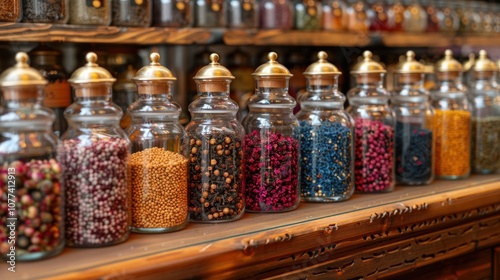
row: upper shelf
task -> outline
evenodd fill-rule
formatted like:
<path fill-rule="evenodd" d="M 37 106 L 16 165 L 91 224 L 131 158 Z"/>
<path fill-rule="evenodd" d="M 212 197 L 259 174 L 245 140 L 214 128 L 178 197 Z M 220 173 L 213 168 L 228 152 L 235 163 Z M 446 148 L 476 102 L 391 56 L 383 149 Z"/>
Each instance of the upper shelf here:
<path fill-rule="evenodd" d="M 43 42 L 105 43 L 110 44 L 137 44 L 144 45 L 167 44 L 208 44 L 221 43 L 229 45 L 244 45 L 268 46 L 272 45 L 293 46 L 341 46 L 352 47 L 357 46 L 361 47 L 379 44 L 390 47 L 444 47 L 456 45 L 497 46 L 500 42 L 500 36 L 484 35 L 458 35 L 443 33 L 370 33 L 339 32 L 327 31 L 280 30 L 237 29 L 215 28 L 173 28 L 151 27 L 146 28 L 134 27 L 99 26 L 88 26 L 30 23 L 0 23 L 0 41 Z"/>

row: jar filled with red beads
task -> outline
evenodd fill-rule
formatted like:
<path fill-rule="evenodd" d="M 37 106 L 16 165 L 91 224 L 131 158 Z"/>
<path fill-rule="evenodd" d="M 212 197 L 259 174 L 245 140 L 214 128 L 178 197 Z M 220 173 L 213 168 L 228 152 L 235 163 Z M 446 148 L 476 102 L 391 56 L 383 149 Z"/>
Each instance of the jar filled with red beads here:
<path fill-rule="evenodd" d="M 173 84 L 176 79 L 170 71 L 159 63 L 160 57 L 158 53 L 152 53 L 150 57 L 151 63 L 139 70 L 133 79 L 138 89 L 138 99 L 128 109 L 131 119 L 131 124 L 126 131 L 132 143 L 132 153 L 130 157 L 132 205 L 132 231 L 143 233 L 154 233 L 175 231 L 183 228 L 188 222 L 188 181 L 187 134 L 179 121 L 179 117 L 182 110 L 179 104 L 172 101 L 172 92 Z"/>
<path fill-rule="evenodd" d="M 458 179 L 467 178 L 470 173 L 470 124 L 471 120 L 470 105 L 467 99 L 466 88 L 462 83 L 462 75 L 463 69 L 461 64 L 453 58 L 453 52 L 450 50 L 445 50 L 445 57 L 436 63 L 435 69 L 438 81 L 436 87 L 431 91 L 432 103 L 435 110 L 433 125 L 436 140 L 434 157 L 435 163 L 435 177 L 445 179 Z"/>
<path fill-rule="evenodd" d="M 0 194 L 0 254 L 9 261 L 13 259 L 20 261 L 30 261 L 54 256 L 62 252 L 64 245 L 63 190 L 61 186 L 61 168 L 57 160 L 58 139 L 51 129 L 55 118 L 54 112 L 42 105 L 44 88 L 47 82 L 39 71 L 27 65 L 28 56 L 25 52 L 16 54 L 17 64 L 3 72 L 0 78 L 0 85 L 3 95 L 3 105 L 0 109 Z"/>
<path fill-rule="evenodd" d="M 424 87 L 425 66 L 414 59 L 416 54 L 412 51 L 408 51 L 406 55 L 406 59 L 398 64 L 394 72 L 395 76 L 395 87 L 391 97 L 391 104 L 394 111 L 396 119 L 395 134 L 395 146 L 396 182 L 400 184 L 409 185 L 422 185 L 429 184 L 433 181 L 434 175 L 433 165 L 434 135 L 432 127 L 432 123 L 434 115 L 434 111 L 430 103 L 430 96 L 428 91 Z"/>
<path fill-rule="evenodd" d="M 292 76 L 287 68 L 276 61 L 278 56 L 273 52 L 269 52 L 268 57 L 269 61 L 258 67 L 253 74 L 256 84 L 255 94 L 248 100 L 249 112 L 243 121 L 246 134 L 244 142 L 245 157 L 246 199 L 246 211 L 257 212 L 281 212 L 293 210 L 298 206 L 300 200 L 299 189 L 300 176 L 299 171 L 299 122 L 292 112 L 297 102 L 288 94 L 289 80 Z"/>
<path fill-rule="evenodd" d="M 119 106 L 111 102 L 112 94 L 112 86 L 116 79 L 105 69 L 96 65 L 97 55 L 91 52 L 86 55 L 87 64 L 77 69 L 68 80 L 74 89 L 74 102 L 65 110 L 64 114 L 68 122 L 68 129 L 62 136 L 62 148 L 59 156 L 63 171 L 63 179 L 65 190 L 66 233 L 67 245 L 75 247 L 98 247 L 116 244 L 124 241 L 128 238 L 130 223 L 130 170 L 128 161 L 130 157 L 130 141 L 125 133 L 120 127 L 119 123 L 123 113 Z"/>
<path fill-rule="evenodd" d="M 351 73 L 356 78 L 356 86 L 350 90 L 347 94 L 350 106 L 347 111 L 354 118 L 355 124 L 354 138 L 355 152 L 354 160 L 355 186 L 357 192 L 373 193 L 374 192 L 388 192 L 393 190 L 395 185 L 394 170 L 394 128 L 395 124 L 393 111 L 389 106 L 389 94 L 383 85 L 383 79 L 386 72 L 382 65 L 372 59 L 372 53 L 366 50 L 363 54 L 364 59 L 355 65 Z"/>
<path fill-rule="evenodd" d="M 189 140 L 188 146 L 189 158 L 189 216 L 191 221 L 213 223 L 234 221 L 241 218 L 245 210 L 244 191 L 244 183 L 243 141 L 244 131 L 242 126 L 237 120 L 238 106 L 230 97 L 230 84 L 234 77 L 230 71 L 218 63 L 219 55 L 214 53 L 210 55 L 211 63 L 201 68 L 193 78 L 197 84 L 198 98 L 189 105 L 189 110 L 191 114 L 191 120 L 186 127 Z"/>

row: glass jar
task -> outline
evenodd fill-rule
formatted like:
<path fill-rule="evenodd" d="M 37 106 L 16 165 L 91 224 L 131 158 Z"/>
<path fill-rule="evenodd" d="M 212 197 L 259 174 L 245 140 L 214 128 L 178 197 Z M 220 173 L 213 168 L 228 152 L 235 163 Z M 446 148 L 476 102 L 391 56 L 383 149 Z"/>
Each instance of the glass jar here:
<path fill-rule="evenodd" d="M 42 106 L 43 89 L 47 82 L 38 71 L 27 64 L 28 58 L 27 53 L 18 53 L 16 56 L 17 64 L 3 72 L 0 78 L 0 87 L 3 93 L 3 105 L 0 111 L 0 192 L 4 195 L 0 195 L 0 255 L 8 261 L 30 261 L 54 256 L 62 252 L 64 245 L 64 232 L 63 199 L 61 185 L 61 168 L 56 158 L 58 143 L 57 137 L 51 130 L 55 117 L 51 110 Z M 12 236 L 15 236 L 15 246 L 12 246 Z"/>
<path fill-rule="evenodd" d="M 311 0 L 296 0 L 294 6 L 294 25 L 295 29 L 302 30 L 317 30 L 321 29 L 322 8 L 321 1 Z"/>
<path fill-rule="evenodd" d="M 4 21 L 7 22 L 18 22 L 21 20 L 22 16 L 22 11 L 21 0 L 5 0 L 0 7 L 0 22 Z"/>
<path fill-rule="evenodd" d="M 428 22 L 427 13 L 425 10 L 417 0 L 411 0 L 407 2 L 406 7 L 404 13 L 403 26 L 404 32 L 422 32 L 426 31 Z"/>
<path fill-rule="evenodd" d="M 124 241 L 128 238 L 130 223 L 130 170 L 128 161 L 130 157 L 130 141 L 124 131 L 120 128 L 119 123 L 122 116 L 122 110 L 115 104 L 111 102 L 112 92 L 112 85 L 116 79 L 105 69 L 96 65 L 97 55 L 91 52 L 86 55 L 87 64 L 77 69 L 68 81 L 73 86 L 75 102 L 67 108 L 64 113 L 69 125 L 68 129 L 62 136 L 62 147 L 59 156 L 62 167 L 65 192 L 66 232 L 67 245 L 74 247 L 99 247 L 116 244 Z"/>
<path fill-rule="evenodd" d="M 422 0 L 421 2 L 427 14 L 427 27 L 425 31 L 428 32 L 438 32 L 439 30 L 439 25 L 438 10 L 435 4 L 435 0 Z"/>
<path fill-rule="evenodd" d="M 363 54 L 364 59 L 355 65 L 351 73 L 356 78 L 356 86 L 348 91 L 348 99 L 350 105 L 347 110 L 354 119 L 355 124 L 354 137 L 354 164 L 355 186 L 357 192 L 369 193 L 380 192 L 388 192 L 393 191 L 395 185 L 394 134 L 395 123 L 393 110 L 389 107 L 389 94 L 383 86 L 383 78 L 386 71 L 383 66 L 373 60 L 371 51 L 365 51 Z"/>
<path fill-rule="evenodd" d="M 327 0 L 322 2 L 322 28 L 326 30 L 337 31 L 342 31 L 346 29 L 347 25 L 346 4 L 344 0 Z"/>
<path fill-rule="evenodd" d="M 186 127 L 189 139 L 189 206 L 190 220 L 196 222 L 225 222 L 237 220 L 242 216 L 245 210 L 244 183 L 243 143 L 244 129 L 236 119 L 236 115 L 238 111 L 238 105 L 229 98 L 229 86 L 234 77 L 229 70 L 218 63 L 219 57 L 216 53 L 210 55 L 211 63 L 198 71 L 194 78 L 198 89 L 198 98 L 189 105 L 189 110 L 191 114 L 191 120 Z"/>
<path fill-rule="evenodd" d="M 433 134 L 432 123 L 434 115 L 434 111 L 430 103 L 430 96 L 428 91 L 424 87 L 425 66 L 414 59 L 415 55 L 413 51 L 408 51 L 406 55 L 406 60 L 397 65 L 395 71 L 395 87 L 391 97 L 391 102 L 392 108 L 395 113 L 396 122 L 395 131 L 395 166 L 396 182 L 405 185 L 423 185 L 430 184 L 434 179 L 433 160 L 434 141 Z"/>
<path fill-rule="evenodd" d="M 132 79 L 136 75 L 137 71 L 132 64 L 127 65 L 127 69 L 118 74 L 116 83 L 113 86 L 112 101 L 121 108 L 124 113 L 120 121 L 120 127 L 125 130 L 130 124 L 131 118 L 127 110 L 128 107 L 137 100 L 138 94 L 136 85 Z"/>
<path fill-rule="evenodd" d="M 128 26 L 149 27 L 152 22 L 152 5 L 150 0 L 112 0 L 112 25 L 117 26 Z"/>
<path fill-rule="evenodd" d="M 471 155 L 472 171 L 476 173 L 487 174 L 500 171 L 500 92 L 496 85 L 497 67 L 495 63 L 487 58 L 487 52 L 482 49 L 479 53 L 479 57 L 472 69 L 473 77 L 473 81 L 469 95 L 469 100 L 472 108 L 471 131 Z"/>
<path fill-rule="evenodd" d="M 387 14 L 388 18 L 389 31 L 400 32 L 404 31 L 403 22 L 404 24 L 404 19 L 405 7 L 402 2 L 403 1 L 397 0 L 393 1 L 388 1 L 388 10 Z"/>
<path fill-rule="evenodd" d="M 433 125 L 435 136 L 435 177 L 443 179 L 459 179 L 468 177 L 470 173 L 470 121 L 471 117 L 470 108 L 466 93 L 466 89 L 462 83 L 462 75 L 463 69 L 461 64 L 453 58 L 453 54 L 451 50 L 445 50 L 445 57 L 436 63 L 437 80 L 438 78 L 437 86 L 431 91 L 432 103 L 435 110 Z"/>
<path fill-rule="evenodd" d="M 159 64 L 160 57 L 157 52 L 150 55 L 151 63 L 147 66 L 141 68 L 133 79 L 138 87 L 139 99 L 127 109 L 133 121 L 126 131 L 132 143 L 132 153 L 130 157 L 132 200 L 132 231 L 142 233 L 154 233 L 175 231 L 184 228 L 188 220 L 188 182 L 187 135 L 179 120 L 181 109 L 179 105 L 172 101 L 172 91 L 173 83 L 176 79 L 168 69 Z"/>
<path fill-rule="evenodd" d="M 23 22 L 44 23 L 55 23 L 64 24 L 68 21 L 69 17 L 69 10 L 68 6 L 69 0 L 54 0 L 50 1 L 28 0 L 22 0 L 23 16 Z"/>
<path fill-rule="evenodd" d="M 246 132 L 244 150 L 245 150 L 246 206 L 247 211 L 254 212 L 282 212 L 296 209 L 300 201 L 299 188 L 300 177 L 299 168 L 300 151 L 299 146 L 299 126 L 298 121 L 293 112 L 296 102 L 288 93 L 290 74 L 288 69 L 276 61 L 277 53 L 269 52 L 268 57 L 269 61 L 257 68 L 253 74 L 256 84 L 255 92 L 248 102 L 249 112 L 243 121 Z"/>
<path fill-rule="evenodd" d="M 346 12 L 348 20 L 347 21 L 347 31 L 366 33 L 369 29 L 370 25 L 370 18 L 369 18 L 367 8 L 364 1 L 358 0 L 349 0 Z"/>
<path fill-rule="evenodd" d="M 111 24 L 112 17 L 111 0 L 94 0 L 90 1 L 70 1 L 70 13 L 69 24 L 82 25 L 98 25 L 107 26 Z"/>
<path fill-rule="evenodd" d="M 42 46 L 30 52 L 32 60 L 32 66 L 40 71 L 48 83 L 44 89 L 43 105 L 54 110 L 56 116 L 53 128 L 54 133 L 59 137 L 67 130 L 67 123 L 64 117 L 64 111 L 71 103 L 71 89 L 69 84 L 67 81 L 67 75 L 59 63 L 62 54 L 56 50 Z"/>
<path fill-rule="evenodd" d="M 370 18 L 370 31 L 386 31 L 390 29 L 389 25 L 388 10 L 388 5 L 382 0 L 372 0 L 368 2 L 369 6 Z"/>
<path fill-rule="evenodd" d="M 319 60 L 308 67 L 304 73 L 307 78 L 307 90 L 298 98 L 302 108 L 296 115 L 300 125 L 300 183 L 301 199 L 305 201 L 318 202 L 331 202 L 347 200 L 352 196 L 354 189 L 354 164 L 353 157 L 354 137 L 354 121 L 344 110 L 345 97 L 338 89 L 338 77 L 341 73 L 335 66 L 326 60 L 327 54 L 321 51 L 318 55 Z"/>
<path fill-rule="evenodd" d="M 230 0 L 225 2 L 226 6 L 225 8 L 227 15 L 226 14 L 227 22 L 227 26 L 231 28 L 256 28 L 258 25 L 258 4 L 256 4 L 254 0 Z"/>
<path fill-rule="evenodd" d="M 438 21 L 439 31 L 444 32 L 448 32 L 453 33 L 459 30 L 460 24 L 460 19 L 458 15 L 451 5 L 452 1 L 439 1 L 437 8 L 437 15 Z"/>
<path fill-rule="evenodd" d="M 259 27 L 262 29 L 278 29 L 287 30 L 292 29 L 293 25 L 293 9 L 292 5 L 289 0 L 261 0 L 259 8 L 260 13 L 259 20 Z"/>
<path fill-rule="evenodd" d="M 193 24 L 193 19 L 194 1 L 188 0 L 170 0 L 166 1 L 162 0 L 153 0 L 153 26 L 172 27 L 191 27 Z"/>
<path fill-rule="evenodd" d="M 489 33 L 493 32 L 494 28 L 494 16 L 495 18 L 494 10 L 490 3 L 482 2 L 477 2 L 477 7 L 476 11 L 479 11 L 479 15 L 481 19 L 481 29 L 480 31 L 485 33 Z"/>
<path fill-rule="evenodd" d="M 224 0 L 196 0 L 195 3 L 195 19 L 194 17 L 196 27 L 226 27 L 226 16 L 225 18 L 226 13 L 224 9 Z"/>

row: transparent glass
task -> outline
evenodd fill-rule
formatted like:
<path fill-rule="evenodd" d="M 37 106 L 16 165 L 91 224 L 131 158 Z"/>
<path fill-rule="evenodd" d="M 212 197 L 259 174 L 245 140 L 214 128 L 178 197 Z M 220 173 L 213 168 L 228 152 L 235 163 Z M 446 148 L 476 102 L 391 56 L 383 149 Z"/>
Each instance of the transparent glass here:
<path fill-rule="evenodd" d="M 474 80 L 472 87 L 469 91 L 469 99 L 471 106 L 472 117 L 471 122 L 471 165 L 473 173 L 488 174 L 500 171 L 500 94 L 499 89 L 495 87 L 496 81 L 496 73 L 492 72 L 476 72 L 474 75 Z"/>
<path fill-rule="evenodd" d="M 107 26 L 111 24 L 112 16 L 111 0 L 94 0 L 90 1 L 70 1 L 70 16 L 69 23 L 79 25 L 100 25 Z"/>
<path fill-rule="evenodd" d="M 389 100 L 389 94 L 383 86 L 383 74 L 370 73 L 372 74 L 357 74 L 356 79 L 356 87 L 352 88 L 347 94 L 350 105 L 346 111 L 353 117 L 355 122 L 354 143 L 354 160 L 355 190 L 362 193 L 389 192 L 394 190 L 395 182 L 395 158 L 394 140 L 395 142 L 394 130 L 395 124 L 394 113 L 388 104 Z"/>
<path fill-rule="evenodd" d="M 57 155 L 58 140 L 51 128 L 55 118 L 54 114 L 50 109 L 43 107 L 41 103 L 43 91 L 43 86 L 30 86 L 29 89 L 20 86 L 16 87 L 3 88 L 3 105 L 0 110 L 0 190 L 3 194 L 0 198 L 0 253 L 8 262 L 13 254 L 17 261 L 30 261 L 54 256 L 62 252 L 64 245 L 64 215 L 63 204 L 64 198 L 61 186 L 61 168 L 56 159 Z M 10 238 L 14 233 L 16 237 L 15 250 L 10 250 L 12 243 Z M 11 222 L 17 218 L 13 225 Z"/>
<path fill-rule="evenodd" d="M 153 0 L 153 26 L 174 27 L 190 27 L 193 25 L 193 21 L 194 1 L 188 0 Z"/>
<path fill-rule="evenodd" d="M 355 32 L 368 32 L 370 25 L 370 20 L 367 9 L 367 5 L 363 1 L 357 0 L 349 0 L 348 5 L 346 11 L 348 20 L 347 21 L 347 30 Z"/>
<path fill-rule="evenodd" d="M 404 27 L 403 25 L 404 21 L 405 7 L 403 4 L 403 2 L 399 0 L 394 0 L 396 1 L 387 1 L 388 5 L 388 13 L 387 11 L 389 30 L 391 31 L 400 32 L 404 31 Z"/>
<path fill-rule="evenodd" d="M 338 31 L 342 31 L 346 29 L 347 25 L 347 16 L 346 11 L 347 7 L 344 0 L 327 0 L 322 2 L 322 28 L 326 30 Z"/>
<path fill-rule="evenodd" d="M 452 1 L 439 1 L 437 8 L 437 14 L 438 21 L 439 31 L 444 32 L 455 32 L 459 30 L 460 24 L 460 18 L 453 7 Z"/>
<path fill-rule="evenodd" d="M 293 10 L 292 3 L 288 0 L 261 0 L 260 3 L 259 10 L 260 14 L 259 19 L 259 27 L 263 29 L 292 29 L 293 25 Z"/>
<path fill-rule="evenodd" d="M 0 21 L 11 22 L 19 22 L 22 18 L 22 11 L 21 0 L 5 0 L 0 7 Z"/>
<path fill-rule="evenodd" d="M 124 241 L 128 238 L 130 223 L 130 170 L 128 161 L 130 157 L 130 141 L 124 131 L 120 128 L 119 123 L 122 116 L 122 110 L 115 104 L 111 102 L 111 91 L 112 83 L 77 84 L 73 84 L 75 95 L 75 102 L 67 108 L 64 113 L 69 125 L 68 129 L 62 136 L 62 147 L 59 156 L 62 167 L 66 201 L 66 237 L 68 246 L 77 247 L 100 247 L 116 244 Z"/>
<path fill-rule="evenodd" d="M 244 177 L 243 144 L 244 129 L 236 118 L 238 107 L 236 103 L 229 98 L 229 88 L 230 80 L 196 80 L 198 91 L 198 98 L 189 105 L 189 110 L 191 114 L 191 120 L 186 127 L 189 139 L 189 207 L 190 221 L 215 223 L 233 221 L 241 218 L 245 210 L 245 200 L 244 196 L 245 184 Z"/>
<path fill-rule="evenodd" d="M 132 198 L 132 231 L 146 233 L 170 232 L 184 228 L 188 220 L 188 168 L 187 147 L 188 139 L 187 134 L 179 121 L 179 117 L 182 110 L 179 105 L 171 100 L 172 96 L 171 90 L 173 82 L 141 81 L 136 83 L 140 89 L 139 98 L 127 109 L 131 117 L 131 124 L 126 131 L 132 144 L 132 153 L 130 158 Z"/>
<path fill-rule="evenodd" d="M 435 114 L 433 122 L 433 126 L 435 134 L 435 174 L 436 178 L 447 179 L 458 179 L 467 178 L 470 174 L 470 122 L 471 118 L 470 107 L 466 94 L 466 88 L 461 82 L 462 77 L 461 73 L 450 73 L 442 72 L 438 74 L 438 85 L 431 91 L 432 105 L 435 110 Z"/>
<path fill-rule="evenodd" d="M 119 26 L 128 26 L 149 27 L 152 22 L 152 5 L 151 0 L 112 0 L 112 25 Z"/>
<path fill-rule="evenodd" d="M 421 2 L 427 14 L 427 27 L 425 31 L 428 32 L 438 32 L 439 30 L 439 24 L 438 9 L 436 5 L 434 0 L 422 0 Z"/>
<path fill-rule="evenodd" d="M 427 28 L 428 19 L 427 17 L 427 13 L 418 0 L 411 0 L 405 2 L 406 6 L 404 13 L 403 28 L 405 32 L 424 32 Z"/>
<path fill-rule="evenodd" d="M 429 184 L 433 181 L 434 177 L 433 155 L 434 149 L 434 136 L 432 124 L 434 114 L 434 110 L 431 105 L 429 92 L 424 87 L 424 74 L 415 73 L 411 74 L 395 73 L 396 83 L 395 88 L 391 98 L 391 105 L 396 117 L 395 136 L 395 165 L 396 183 L 406 185 L 425 185 Z"/>
<path fill-rule="evenodd" d="M 301 197 L 302 201 L 321 202 L 331 202 L 347 200 L 351 197 L 354 191 L 354 120 L 344 110 L 345 97 L 338 89 L 338 75 L 328 77 L 309 77 L 306 91 L 299 96 L 298 100 L 301 106 L 300 110 L 296 115 L 300 125 L 300 185 Z"/>
<path fill-rule="evenodd" d="M 321 25 L 322 9 L 321 1 L 311 0 L 296 0 L 294 6 L 294 25 L 295 29 L 302 30 L 317 30 L 321 29 Z"/>
<path fill-rule="evenodd" d="M 226 27 L 226 15 L 225 8 L 223 0 L 195 0 L 195 26 L 200 27 Z"/>
<path fill-rule="evenodd" d="M 253 0 L 230 0 L 225 2 L 226 6 L 225 11 L 226 9 L 227 26 L 231 28 L 256 28 L 258 25 L 258 4 Z"/>
<path fill-rule="evenodd" d="M 22 0 L 23 16 L 22 22 L 45 23 L 57 23 L 64 24 L 68 22 L 69 16 L 69 8 L 68 6 L 69 0 L 53 0 L 49 1 L 31 0 Z"/>
<path fill-rule="evenodd" d="M 388 9 L 388 5 L 386 5 L 385 1 L 381 0 L 374 0 L 370 1 L 367 2 L 370 6 L 370 30 L 375 31 L 386 31 L 390 29 L 389 26 Z"/>

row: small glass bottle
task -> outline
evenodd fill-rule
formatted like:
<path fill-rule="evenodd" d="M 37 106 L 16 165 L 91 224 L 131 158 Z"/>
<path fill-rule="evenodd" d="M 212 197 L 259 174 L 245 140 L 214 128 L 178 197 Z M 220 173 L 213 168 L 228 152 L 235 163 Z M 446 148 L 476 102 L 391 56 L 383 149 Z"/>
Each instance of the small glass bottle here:
<path fill-rule="evenodd" d="M 153 0 L 153 26 L 172 27 L 190 27 L 193 25 L 193 21 L 194 1 L 188 0 L 171 0 L 167 1 L 161 0 Z"/>
<path fill-rule="evenodd" d="M 354 164 L 355 186 L 357 192 L 369 193 L 380 192 L 388 192 L 393 191 L 395 185 L 394 134 L 395 121 L 394 120 L 394 114 L 388 103 L 390 96 L 383 84 L 383 78 L 386 71 L 383 66 L 372 59 L 372 53 L 366 50 L 363 54 L 364 59 L 355 65 L 351 73 L 356 78 L 356 87 L 352 88 L 347 94 L 350 105 L 347 110 L 354 119 L 355 123 L 354 138 Z"/>
<path fill-rule="evenodd" d="M 289 0 L 261 0 L 259 8 L 260 13 L 259 20 L 259 27 L 262 29 L 278 29 L 287 30 L 292 29 L 293 25 L 293 9 L 292 5 Z"/>
<path fill-rule="evenodd" d="M 189 105 L 189 110 L 191 114 L 191 120 L 186 127 L 189 139 L 189 206 L 190 220 L 196 222 L 224 222 L 233 221 L 241 218 L 245 210 L 245 202 L 244 193 L 245 187 L 243 153 L 243 142 L 244 130 L 242 126 L 235 118 L 238 111 L 238 105 L 229 98 L 230 84 L 234 77 L 228 69 L 218 63 L 219 56 L 213 52 L 210 56 L 211 63 L 200 69 L 194 78 L 198 89 L 198 98 Z"/>
<path fill-rule="evenodd" d="M 67 75 L 63 70 L 59 63 L 61 55 L 59 51 L 42 46 L 30 52 L 33 67 L 39 70 L 48 82 L 47 86 L 44 89 L 44 95 L 43 102 L 44 106 L 50 108 L 55 112 L 56 118 L 53 127 L 54 133 L 59 137 L 67 130 L 67 123 L 64 117 L 64 111 L 71 103 L 71 89 L 69 84 L 67 81 Z"/>
<path fill-rule="evenodd" d="M 127 26 L 148 27 L 152 24 L 152 7 L 151 0 L 112 0 L 112 25 L 117 26 Z"/>
<path fill-rule="evenodd" d="M 347 23 L 346 4 L 344 0 L 327 0 L 322 2 L 322 27 L 324 30 L 339 31 L 343 31 L 347 28 Z"/>
<path fill-rule="evenodd" d="M 428 22 L 427 13 L 425 10 L 417 0 L 408 1 L 404 12 L 403 26 L 404 32 L 422 32 L 426 31 Z"/>
<path fill-rule="evenodd" d="M 338 77 L 341 73 L 335 66 L 326 60 L 327 54 L 321 50 L 318 55 L 319 60 L 308 67 L 304 73 L 307 78 L 307 90 L 298 98 L 302 108 L 296 115 L 300 125 L 300 161 L 301 179 L 300 183 L 301 197 L 303 201 L 320 202 L 331 202 L 347 200 L 351 197 L 354 191 L 354 162 L 353 158 L 354 136 L 354 120 L 344 110 L 345 96 L 338 89 Z"/>
<path fill-rule="evenodd" d="M 69 16 L 69 0 L 53 0 L 49 1 L 29 0 L 22 0 L 23 16 L 23 22 L 44 23 L 55 23 L 64 24 L 68 22 Z"/>
<path fill-rule="evenodd" d="M 225 1 L 226 7 L 225 7 L 227 23 L 227 26 L 231 28 L 256 28 L 258 25 L 258 4 L 253 0 L 228 0 L 230 1 Z"/>
<path fill-rule="evenodd" d="M 70 13 L 69 24 L 82 25 L 94 25 L 107 26 L 111 24 L 112 17 L 111 0 L 94 0 L 90 1 L 70 1 Z"/>
<path fill-rule="evenodd" d="M 9 262 L 12 255 L 19 261 L 30 261 L 54 256 L 62 252 L 64 245 L 63 189 L 61 187 L 61 168 L 57 160 L 58 139 L 51 130 L 55 117 L 52 111 L 42 105 L 43 90 L 47 82 L 39 71 L 27 65 L 28 57 L 26 53 L 18 53 L 16 56 L 17 64 L 3 72 L 0 78 L 0 88 L 3 94 L 3 105 L 0 109 L 0 192 L 4 195 L 0 195 L 0 255 Z M 15 236 L 15 247 L 12 241 L 11 236 Z M 11 227 L 13 220 L 16 226 Z"/>
<path fill-rule="evenodd" d="M 472 107 L 471 134 L 471 156 L 472 170 L 474 173 L 487 174 L 500 171 L 500 92 L 496 85 L 497 67 L 495 63 L 487 58 L 487 52 L 482 49 L 479 53 L 479 57 L 472 68 L 473 80 L 469 94 L 469 100 Z"/>
<path fill-rule="evenodd" d="M 321 1 L 311 0 L 296 0 L 294 6 L 294 25 L 295 29 L 302 30 L 317 30 L 321 29 L 321 20 L 322 14 Z"/>
<path fill-rule="evenodd" d="M 401 32 L 404 31 L 403 23 L 404 21 L 404 17 L 405 7 L 402 2 L 401 0 L 396 0 L 394 1 L 388 1 L 388 13 L 387 11 L 388 19 L 389 31 L 397 32 Z"/>
<path fill-rule="evenodd" d="M 188 220 L 188 180 L 187 135 L 179 120 L 181 109 L 179 105 L 172 101 L 172 91 L 173 83 L 176 79 L 169 70 L 159 64 L 160 57 L 158 53 L 152 53 L 150 57 L 151 63 L 139 70 L 133 79 L 138 86 L 139 99 L 129 107 L 128 111 L 132 118 L 132 123 L 126 131 L 132 143 L 132 153 L 130 157 L 132 200 L 132 231 L 142 233 L 154 233 L 175 231 L 184 228 Z"/>
<path fill-rule="evenodd" d="M 74 247 L 100 247 L 116 244 L 124 241 L 128 238 L 130 223 L 130 168 L 128 163 L 130 156 L 130 141 L 124 131 L 120 128 L 119 123 L 122 116 L 122 110 L 115 104 L 111 102 L 112 92 L 112 84 L 116 81 L 107 70 L 97 65 L 97 55 L 91 52 L 86 55 L 87 64 L 77 69 L 68 80 L 73 87 L 75 100 L 65 111 L 65 116 L 68 122 L 68 129 L 62 136 L 62 147 L 59 156 L 63 172 L 62 175 L 65 191 L 66 235 L 67 245 Z"/>
<path fill-rule="evenodd" d="M 223 0 L 195 0 L 195 16 L 194 18 L 196 27 L 226 27 L 226 14 Z"/>
<path fill-rule="evenodd" d="M 381 0 L 373 0 L 368 2 L 370 5 L 370 30 L 373 31 L 386 31 L 390 29 L 389 23 L 388 12 L 388 5 L 386 5 L 385 1 Z"/>
<path fill-rule="evenodd" d="M 434 165 L 436 178 L 447 179 L 458 179 L 467 178 L 470 173 L 470 122 L 471 116 L 469 103 L 467 99 L 466 89 L 462 83 L 462 76 L 463 68 L 461 64 L 453 58 L 453 54 L 451 50 L 446 50 L 444 58 L 437 62 L 435 70 L 437 73 L 438 85 L 431 91 L 432 103 L 435 110 L 433 125 L 435 136 L 435 163 Z"/>
<path fill-rule="evenodd" d="M 428 91 L 424 87 L 425 66 L 414 59 L 415 55 L 413 51 L 408 51 L 406 55 L 406 60 L 397 65 L 395 71 L 395 88 L 391 97 L 391 104 L 396 117 L 395 136 L 395 164 L 396 182 L 405 185 L 428 185 L 434 180 L 433 159 L 434 141 L 432 127 L 432 123 L 434 115 L 434 111 L 430 103 L 430 96 Z"/>
<path fill-rule="evenodd" d="M 298 121 L 293 112 L 296 102 L 288 93 L 290 74 L 289 70 L 277 62 L 277 54 L 271 51 L 268 55 L 269 61 L 258 67 L 253 74 L 256 84 L 255 92 L 248 102 L 249 112 L 243 121 L 246 134 L 244 142 L 245 157 L 246 199 L 246 210 L 252 212 L 282 212 L 296 209 L 300 201 L 299 181 L 300 183 L 299 164 L 300 155 L 299 144 L 299 133 L 300 129 Z"/>
<path fill-rule="evenodd" d="M 368 31 L 370 26 L 370 20 L 367 9 L 366 5 L 364 1 L 358 0 L 349 0 L 348 5 L 346 12 L 348 20 L 347 21 L 347 30 L 353 32 L 359 32 L 363 33 Z"/>
<path fill-rule="evenodd" d="M 22 11 L 21 0 L 4 0 L 0 8 L 0 22 L 19 22 L 22 18 Z"/>

